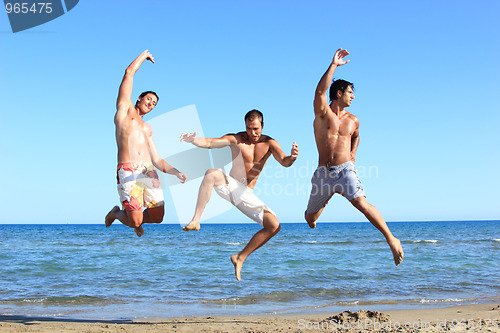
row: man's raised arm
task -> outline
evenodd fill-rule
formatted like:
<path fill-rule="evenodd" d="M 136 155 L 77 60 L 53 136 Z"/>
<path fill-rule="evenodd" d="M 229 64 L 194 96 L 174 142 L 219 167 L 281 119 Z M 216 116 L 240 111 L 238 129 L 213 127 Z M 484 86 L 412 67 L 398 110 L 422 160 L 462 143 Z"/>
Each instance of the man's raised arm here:
<path fill-rule="evenodd" d="M 321 116 L 325 114 L 328 106 L 329 105 L 328 100 L 326 93 L 332 81 L 334 73 L 337 67 L 346 64 L 351 60 L 344 60 L 345 55 L 346 57 L 350 53 L 346 50 L 342 50 L 340 47 L 336 52 L 332 61 L 329 67 L 322 77 L 316 89 L 314 101 L 314 107 L 315 115 L 319 115 Z"/>
<path fill-rule="evenodd" d="M 180 137 L 180 142 L 184 141 L 188 143 L 191 143 L 196 146 L 200 148 L 205 148 L 209 149 L 216 148 L 222 148 L 237 143 L 235 136 L 231 134 L 225 135 L 220 138 L 210 138 L 196 137 L 196 132 L 192 133 L 183 133 Z"/>
<path fill-rule="evenodd" d="M 152 55 L 146 50 L 140 54 L 127 68 L 120 86 L 116 106 L 117 106 L 117 110 L 120 109 L 120 105 L 130 105 L 127 103 L 131 103 L 131 98 L 133 83 L 133 77 L 136 72 L 145 60 L 149 60 L 154 64 L 154 59 Z"/>

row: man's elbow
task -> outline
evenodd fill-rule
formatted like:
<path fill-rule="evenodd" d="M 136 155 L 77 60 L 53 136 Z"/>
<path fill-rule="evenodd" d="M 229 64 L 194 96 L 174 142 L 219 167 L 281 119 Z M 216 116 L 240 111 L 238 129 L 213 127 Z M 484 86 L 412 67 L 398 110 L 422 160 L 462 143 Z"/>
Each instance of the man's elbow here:
<path fill-rule="evenodd" d="M 131 77 L 133 76 L 135 72 L 134 69 L 129 66 L 125 71 L 125 76 L 131 76 Z"/>
<path fill-rule="evenodd" d="M 315 92 L 315 95 L 316 97 L 325 95 L 326 93 L 326 91 L 322 89 L 318 88 L 317 88 Z"/>
<path fill-rule="evenodd" d="M 152 162 L 155 167 L 159 170 L 163 172 L 166 172 L 166 168 L 167 170 L 168 168 L 165 162 L 163 164 L 161 159 L 153 159 Z"/>

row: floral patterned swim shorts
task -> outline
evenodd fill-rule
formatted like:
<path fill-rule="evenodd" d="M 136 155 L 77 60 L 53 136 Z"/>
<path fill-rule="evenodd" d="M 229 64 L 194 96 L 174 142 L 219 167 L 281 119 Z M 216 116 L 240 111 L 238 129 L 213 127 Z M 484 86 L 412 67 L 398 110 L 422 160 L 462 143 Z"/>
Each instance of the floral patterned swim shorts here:
<path fill-rule="evenodd" d="M 117 169 L 117 179 L 118 183 L 117 187 L 124 210 L 140 210 L 144 207 L 151 208 L 162 206 L 164 205 L 164 198 L 157 172 L 151 162 L 127 162 L 123 163 L 119 163 Z"/>

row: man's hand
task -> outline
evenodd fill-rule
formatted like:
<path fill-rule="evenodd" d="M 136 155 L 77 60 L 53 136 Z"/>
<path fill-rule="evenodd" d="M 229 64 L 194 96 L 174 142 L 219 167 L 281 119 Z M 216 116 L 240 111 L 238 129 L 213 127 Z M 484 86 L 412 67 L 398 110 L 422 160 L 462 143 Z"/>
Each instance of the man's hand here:
<path fill-rule="evenodd" d="M 153 63 L 155 63 L 154 58 L 151 53 L 147 50 L 146 49 L 143 53 L 143 54 L 145 57 L 145 59 L 151 61 Z"/>
<path fill-rule="evenodd" d="M 182 133 L 180 137 L 180 142 L 184 141 L 188 143 L 192 143 L 194 141 L 197 132 L 196 131 L 193 133 Z"/>
<path fill-rule="evenodd" d="M 295 159 L 298 157 L 299 149 L 298 150 L 298 146 L 295 141 L 292 146 L 291 153 L 291 155 L 290 156 Z"/>
<path fill-rule="evenodd" d="M 332 65 L 333 64 L 337 66 L 341 66 L 349 62 L 351 60 L 344 60 L 344 56 L 345 57 L 350 54 L 349 53 L 347 50 L 342 50 L 340 47 L 336 52 L 332 61 Z"/>
<path fill-rule="evenodd" d="M 181 183 L 185 183 L 187 181 L 187 177 L 184 173 L 178 172 L 180 173 L 176 174 L 177 178 L 179 179 Z"/>

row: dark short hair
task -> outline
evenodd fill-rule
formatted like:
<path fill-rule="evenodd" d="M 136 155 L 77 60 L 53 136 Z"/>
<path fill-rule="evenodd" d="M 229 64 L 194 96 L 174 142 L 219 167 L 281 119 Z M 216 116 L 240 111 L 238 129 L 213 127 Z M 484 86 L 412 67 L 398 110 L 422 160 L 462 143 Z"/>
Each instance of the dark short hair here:
<path fill-rule="evenodd" d="M 146 92 L 142 92 L 138 98 L 138 100 L 142 98 L 148 94 L 153 94 L 157 99 L 157 104 L 159 100 L 159 99 L 158 95 L 153 91 L 144 91 Z M 138 103 L 137 101 L 135 105 L 137 106 L 137 102 Z"/>
<path fill-rule="evenodd" d="M 261 123 L 262 128 L 264 124 L 263 118 L 263 114 L 259 110 L 253 109 L 246 114 L 244 119 L 246 123 L 247 119 L 248 121 L 252 121 L 256 119 L 259 119 Z"/>
<path fill-rule="evenodd" d="M 353 90 L 354 88 L 353 83 L 347 81 L 345 80 L 339 79 L 333 81 L 330 87 L 329 94 L 330 100 L 332 101 L 337 99 L 337 92 L 340 90 L 343 94 L 350 85 Z"/>

